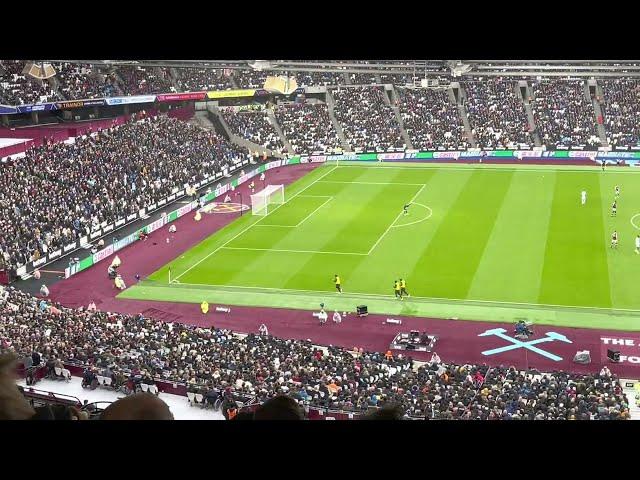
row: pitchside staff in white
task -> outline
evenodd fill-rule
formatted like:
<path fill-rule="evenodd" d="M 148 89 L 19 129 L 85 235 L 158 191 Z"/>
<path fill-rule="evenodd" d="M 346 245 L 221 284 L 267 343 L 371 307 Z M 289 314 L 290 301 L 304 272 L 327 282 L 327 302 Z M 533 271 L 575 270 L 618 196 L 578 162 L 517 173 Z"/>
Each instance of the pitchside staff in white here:
<path fill-rule="evenodd" d="M 581 193 L 581 204 L 584 205 L 586 204 L 587 194 L 587 192 L 583 190 Z"/>
<path fill-rule="evenodd" d="M 635 240 L 635 250 L 636 254 L 640 254 L 640 234 L 638 234 Z"/>

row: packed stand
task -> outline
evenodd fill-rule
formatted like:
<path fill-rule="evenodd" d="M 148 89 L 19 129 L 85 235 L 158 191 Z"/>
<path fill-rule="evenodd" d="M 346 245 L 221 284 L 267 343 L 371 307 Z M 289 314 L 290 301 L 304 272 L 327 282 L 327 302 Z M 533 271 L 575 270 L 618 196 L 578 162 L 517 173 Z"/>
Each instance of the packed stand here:
<path fill-rule="evenodd" d="M 332 92 L 335 102 L 334 113 L 341 125 L 348 142 L 353 149 L 358 148 L 366 150 L 389 150 L 395 148 L 406 148 L 393 110 L 384 100 L 385 90 L 381 87 L 354 87 L 352 88 L 337 89 Z"/>
<path fill-rule="evenodd" d="M 0 63 L 0 104 L 13 105 L 26 105 L 44 103 L 56 100 L 57 96 L 48 80 L 41 80 L 25 76 L 23 72 L 27 62 L 18 60 L 2 60 Z"/>
<path fill-rule="evenodd" d="M 177 92 L 172 83 L 169 69 L 164 67 L 118 66 L 118 72 L 122 82 L 121 86 L 126 95 L 141 95 Z"/>
<path fill-rule="evenodd" d="M 297 103 L 286 105 L 278 106 L 274 112 L 278 122 L 296 154 L 305 154 L 330 152 L 341 147 L 340 141 L 330 118 L 326 104 L 318 104 Z"/>
<path fill-rule="evenodd" d="M 339 85 L 345 83 L 344 74 L 340 72 L 294 72 L 297 83 L 300 86 L 316 86 Z"/>
<path fill-rule="evenodd" d="M 25 157 L 13 159 L 2 165 L 3 174 L 0 178 L 0 204 L 4 213 L 0 221 L 0 252 L 6 266 L 15 267 L 54 251 L 97 229 L 102 222 L 112 222 L 133 213 L 170 195 L 172 188 L 199 181 L 227 166 L 246 158 L 246 153 L 214 132 L 202 129 L 176 119 L 161 116 L 132 122 L 77 139 L 74 144 L 47 144 L 27 150 Z"/>
<path fill-rule="evenodd" d="M 182 68 L 177 70 L 179 76 L 178 80 L 179 90 L 183 92 L 191 92 L 209 90 L 226 90 L 234 88 L 231 79 L 231 72 L 223 69 L 214 69 Z"/>
<path fill-rule="evenodd" d="M 539 81 L 533 82 L 532 87 L 534 98 L 532 102 L 532 107 L 535 123 L 543 144 L 548 148 L 569 147 L 600 146 L 600 141 L 597 135 L 594 108 L 592 102 L 585 97 L 585 85 L 583 81 L 558 80 L 556 81 Z"/>
<path fill-rule="evenodd" d="M 514 368 L 443 364 L 437 359 L 418 367 L 410 357 L 361 351 L 355 352 L 336 347 L 319 348 L 306 341 L 280 339 L 267 335 L 238 336 L 231 331 L 155 321 L 144 317 L 96 311 L 67 309 L 9 287 L 0 290 L 0 349 L 16 352 L 33 367 L 33 358 L 50 370 L 64 362 L 87 366 L 97 374 L 110 377 L 119 385 L 127 377 L 150 383 L 156 379 L 187 384 L 187 392 L 201 393 L 212 402 L 223 396 L 247 403 L 251 400 L 262 403 L 278 395 L 288 395 L 302 406 L 364 413 L 376 407 L 399 406 L 407 417 L 434 419 L 629 419 L 628 402 L 617 379 L 606 367 L 597 375 L 576 375 L 559 372 L 542 375 L 536 372 L 519 372 Z"/>
<path fill-rule="evenodd" d="M 413 76 L 410 74 L 379 74 L 383 84 L 405 85 L 409 84 L 413 84 Z"/>
<path fill-rule="evenodd" d="M 274 151 L 282 153 L 284 149 L 284 145 L 281 139 L 264 110 L 248 110 L 235 112 L 233 108 L 223 108 L 221 111 L 226 122 L 233 133 L 245 139 Z"/>
<path fill-rule="evenodd" d="M 116 90 L 114 85 L 115 81 L 109 76 L 105 76 L 103 81 L 100 75 L 95 72 L 91 65 L 87 64 L 63 63 L 57 63 L 53 65 L 57 72 L 56 77 L 59 83 L 59 90 L 67 100 L 82 99 L 87 99 L 109 97 L 116 95 Z"/>
<path fill-rule="evenodd" d="M 376 75 L 367 73 L 350 73 L 349 76 L 351 84 L 360 85 L 367 85 L 380 83 L 377 78 Z"/>
<path fill-rule="evenodd" d="M 498 148 L 516 148 L 522 146 L 528 148 L 534 146 L 534 142 L 530 133 L 528 120 L 523 100 L 516 94 L 516 83 L 499 79 L 480 79 L 464 82 L 463 86 L 466 93 L 466 106 L 473 135 L 479 148 L 493 149 Z"/>
<path fill-rule="evenodd" d="M 451 101 L 447 90 L 422 89 L 398 89 L 399 106 L 405 128 L 415 149 L 432 150 L 440 148 L 458 150 L 468 148 L 464 124 L 460 118 L 457 106 Z"/>
<path fill-rule="evenodd" d="M 619 147 L 636 147 L 640 145 L 640 81 L 624 77 L 623 79 L 599 79 L 598 84 L 602 87 L 604 99 L 603 109 L 604 125 L 609 145 L 614 148 Z"/>
<path fill-rule="evenodd" d="M 245 89 L 259 89 L 263 88 L 268 75 L 269 77 L 269 72 L 265 71 L 260 71 L 252 69 L 234 69 L 233 74 L 234 78 L 239 87 Z"/>

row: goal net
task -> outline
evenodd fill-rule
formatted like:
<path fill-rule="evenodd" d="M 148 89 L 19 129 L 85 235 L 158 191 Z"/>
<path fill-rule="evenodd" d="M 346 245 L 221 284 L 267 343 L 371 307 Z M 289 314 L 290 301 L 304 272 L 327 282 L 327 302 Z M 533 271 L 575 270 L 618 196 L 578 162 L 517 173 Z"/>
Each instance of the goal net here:
<path fill-rule="evenodd" d="M 279 205 L 285 203 L 284 189 L 284 185 L 270 185 L 251 196 L 252 214 L 257 215 L 265 216 L 274 208 L 269 205 Z"/>

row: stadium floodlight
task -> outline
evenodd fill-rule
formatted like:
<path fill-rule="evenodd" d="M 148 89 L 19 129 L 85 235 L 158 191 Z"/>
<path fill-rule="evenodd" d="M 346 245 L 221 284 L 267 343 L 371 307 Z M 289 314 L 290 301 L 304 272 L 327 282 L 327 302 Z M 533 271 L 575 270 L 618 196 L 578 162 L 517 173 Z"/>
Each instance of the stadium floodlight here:
<path fill-rule="evenodd" d="M 267 187 L 251 196 L 252 215 L 267 216 L 270 210 L 269 205 L 280 205 L 285 203 L 284 189 L 284 185 L 268 185 Z"/>

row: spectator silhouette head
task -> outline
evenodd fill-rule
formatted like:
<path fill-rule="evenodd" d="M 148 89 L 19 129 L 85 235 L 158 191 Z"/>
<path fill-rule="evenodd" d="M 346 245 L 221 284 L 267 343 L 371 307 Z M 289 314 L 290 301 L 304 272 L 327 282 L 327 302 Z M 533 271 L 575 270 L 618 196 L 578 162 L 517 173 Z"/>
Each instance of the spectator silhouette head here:
<path fill-rule="evenodd" d="M 404 413 L 400 405 L 393 405 L 380 408 L 367 414 L 363 418 L 363 420 L 402 420 Z"/>
<path fill-rule="evenodd" d="M 31 418 L 35 413 L 35 411 L 24 397 L 16 385 L 15 380 L 15 372 L 17 357 L 10 353 L 0 353 L 0 420 L 22 420 Z"/>
<path fill-rule="evenodd" d="M 254 417 L 255 420 L 303 420 L 304 416 L 302 410 L 294 399 L 288 396 L 280 395 L 269 400 L 256 410 Z"/>
<path fill-rule="evenodd" d="M 120 399 L 113 403 L 103 411 L 100 417 L 101 420 L 173 420 L 174 418 L 167 404 L 154 395 L 149 393 L 139 393 Z"/>

